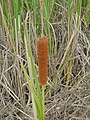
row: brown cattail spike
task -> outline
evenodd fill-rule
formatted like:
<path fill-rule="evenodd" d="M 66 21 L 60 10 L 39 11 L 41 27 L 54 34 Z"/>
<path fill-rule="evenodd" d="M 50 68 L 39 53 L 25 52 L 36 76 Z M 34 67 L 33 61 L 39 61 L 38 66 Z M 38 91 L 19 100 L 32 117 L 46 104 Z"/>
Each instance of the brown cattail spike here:
<path fill-rule="evenodd" d="M 38 57 L 38 61 L 39 73 L 39 77 L 41 85 L 45 85 L 47 83 L 48 69 L 48 39 L 45 35 L 44 37 L 39 37 L 37 43 L 37 47 Z"/>

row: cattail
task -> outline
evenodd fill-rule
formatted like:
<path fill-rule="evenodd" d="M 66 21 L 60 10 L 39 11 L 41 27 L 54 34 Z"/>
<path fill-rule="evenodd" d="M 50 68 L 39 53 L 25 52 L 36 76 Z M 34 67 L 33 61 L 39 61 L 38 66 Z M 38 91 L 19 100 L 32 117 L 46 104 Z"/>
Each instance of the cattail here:
<path fill-rule="evenodd" d="M 43 86 L 47 83 L 48 69 L 48 39 L 45 35 L 44 37 L 39 37 L 37 43 L 37 47 L 38 57 L 38 61 L 39 73 L 39 77 L 41 85 Z"/>

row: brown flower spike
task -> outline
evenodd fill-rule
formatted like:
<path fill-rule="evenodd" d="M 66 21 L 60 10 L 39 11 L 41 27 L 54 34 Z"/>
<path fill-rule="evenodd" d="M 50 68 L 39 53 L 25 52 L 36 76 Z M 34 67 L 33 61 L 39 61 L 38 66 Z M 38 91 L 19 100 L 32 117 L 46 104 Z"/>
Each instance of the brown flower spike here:
<path fill-rule="evenodd" d="M 39 72 L 39 76 L 40 82 L 42 86 L 46 84 L 47 83 L 48 69 L 48 39 L 45 35 L 44 37 L 39 37 L 37 42 L 37 46 L 38 58 L 38 62 Z"/>

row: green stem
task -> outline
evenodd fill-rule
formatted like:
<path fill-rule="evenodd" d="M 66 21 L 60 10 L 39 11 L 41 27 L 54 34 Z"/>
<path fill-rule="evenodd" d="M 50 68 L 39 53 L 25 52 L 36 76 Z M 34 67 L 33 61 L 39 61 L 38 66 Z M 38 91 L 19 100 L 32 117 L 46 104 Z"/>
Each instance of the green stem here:
<path fill-rule="evenodd" d="M 42 120 L 44 120 L 44 92 L 45 86 L 42 86 L 42 113 L 43 111 L 42 116 Z"/>

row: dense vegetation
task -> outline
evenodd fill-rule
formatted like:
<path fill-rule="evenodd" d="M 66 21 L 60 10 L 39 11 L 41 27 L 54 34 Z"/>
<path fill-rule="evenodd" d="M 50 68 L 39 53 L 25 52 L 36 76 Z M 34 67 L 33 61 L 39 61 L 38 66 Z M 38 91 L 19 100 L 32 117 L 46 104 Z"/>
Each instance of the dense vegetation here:
<path fill-rule="evenodd" d="M 48 76 L 48 82 L 46 86 L 45 93 L 45 120 L 90 120 L 90 0 L 44 0 L 44 13 L 43 17 L 44 23 L 44 34 L 48 37 L 49 53 Z M 37 115 L 39 120 L 40 120 L 41 110 L 41 86 L 38 79 L 37 49 L 37 39 L 39 35 L 40 37 L 41 31 L 41 24 L 40 7 L 39 0 L 0 0 L 0 120 L 37 120 Z"/>

